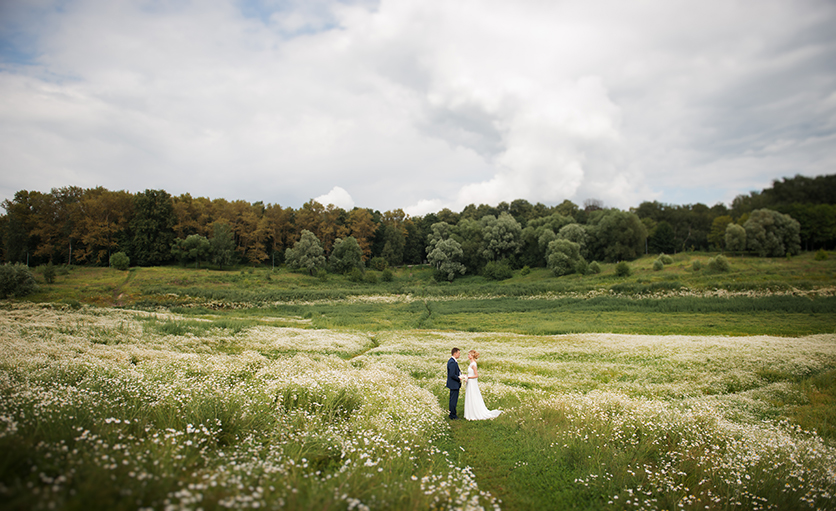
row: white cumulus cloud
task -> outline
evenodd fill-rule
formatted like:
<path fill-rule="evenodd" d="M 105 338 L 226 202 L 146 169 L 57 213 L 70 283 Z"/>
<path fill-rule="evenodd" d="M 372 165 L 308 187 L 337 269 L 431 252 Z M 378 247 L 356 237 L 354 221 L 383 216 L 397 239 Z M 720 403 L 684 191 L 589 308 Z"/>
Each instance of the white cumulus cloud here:
<path fill-rule="evenodd" d="M 332 205 L 339 207 L 347 211 L 353 209 L 355 205 L 354 201 L 348 192 L 341 187 L 335 186 L 331 191 L 326 194 L 318 196 L 313 200 L 325 206 Z"/>

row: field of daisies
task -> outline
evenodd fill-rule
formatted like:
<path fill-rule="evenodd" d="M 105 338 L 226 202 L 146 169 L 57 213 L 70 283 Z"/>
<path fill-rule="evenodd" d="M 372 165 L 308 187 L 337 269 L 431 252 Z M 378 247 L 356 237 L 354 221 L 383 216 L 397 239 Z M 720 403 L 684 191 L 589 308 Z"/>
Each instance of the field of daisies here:
<path fill-rule="evenodd" d="M 184 323 L 177 315 L 102 308 L 4 303 L 0 312 L 0 499 L 3 509 L 350 509 L 836 509 L 836 443 L 827 424 L 804 422 L 804 411 L 823 398 L 815 384 L 836 374 L 836 334 L 796 338 L 758 337 L 641 336 L 602 334 L 542 336 L 421 330 L 369 332 L 271 326 L 267 321 L 245 325 L 190 319 L 189 328 L 165 328 Z M 445 364 L 452 346 L 479 351 L 480 386 L 488 407 L 504 410 L 496 421 L 450 423 L 446 418 Z"/>

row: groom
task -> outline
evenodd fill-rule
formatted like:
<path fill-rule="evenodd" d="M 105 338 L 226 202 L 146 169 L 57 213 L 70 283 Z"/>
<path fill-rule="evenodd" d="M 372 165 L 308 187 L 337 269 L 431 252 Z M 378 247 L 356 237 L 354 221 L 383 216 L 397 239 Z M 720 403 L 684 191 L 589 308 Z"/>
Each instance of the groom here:
<path fill-rule="evenodd" d="M 450 389 L 449 408 L 450 413 L 449 418 L 452 419 L 458 419 L 457 413 L 456 411 L 459 394 L 459 390 L 461 386 L 461 372 L 457 360 L 460 355 L 460 350 L 454 347 L 451 352 L 451 357 L 448 361 L 447 366 L 447 381 L 446 386 Z"/>

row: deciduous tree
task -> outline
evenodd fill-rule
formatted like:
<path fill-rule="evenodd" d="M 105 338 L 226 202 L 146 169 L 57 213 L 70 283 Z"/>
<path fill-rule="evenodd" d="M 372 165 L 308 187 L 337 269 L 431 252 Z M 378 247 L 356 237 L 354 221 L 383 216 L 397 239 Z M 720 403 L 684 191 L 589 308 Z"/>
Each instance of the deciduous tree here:
<path fill-rule="evenodd" d="M 732 216 L 727 215 L 722 215 L 714 218 L 708 238 L 708 240 L 716 249 L 723 250 L 725 247 L 725 238 L 727 226 L 733 222 Z"/>
<path fill-rule="evenodd" d="M 725 249 L 731 252 L 741 252 L 745 251 L 747 246 L 746 231 L 742 226 L 734 223 L 731 223 L 726 226 L 726 230 L 724 238 Z"/>
<path fill-rule="evenodd" d="M 293 247 L 286 250 L 285 259 L 286 264 L 291 268 L 296 269 L 305 269 L 313 276 L 316 270 L 324 268 L 326 261 L 324 254 L 324 250 L 318 238 L 310 230 L 303 230 L 301 234 L 300 240 L 295 243 Z"/>
<path fill-rule="evenodd" d="M 204 236 L 197 234 L 192 234 L 184 239 L 180 238 L 176 239 L 172 246 L 172 255 L 179 260 L 183 265 L 191 261 L 195 261 L 195 267 L 198 268 L 201 260 L 207 260 L 211 252 L 211 246 L 209 240 Z"/>
<path fill-rule="evenodd" d="M 171 260 L 171 245 L 175 239 L 174 230 L 177 220 L 174 214 L 173 204 L 171 196 L 163 190 L 149 190 L 136 194 L 134 201 L 134 216 L 130 223 L 130 229 L 132 233 L 132 247 L 133 259 L 141 266 L 159 265 Z"/>
<path fill-rule="evenodd" d="M 210 244 L 211 261 L 221 269 L 226 266 L 230 266 L 236 263 L 236 254 L 234 237 L 231 227 L 225 223 L 218 222 L 213 225 L 213 237 L 209 240 Z"/>
<path fill-rule="evenodd" d="M 635 214 L 612 209 L 595 211 L 590 216 L 590 255 L 593 259 L 613 262 L 621 260 L 633 260 L 643 253 L 644 245 L 647 234 L 644 225 Z"/>
<path fill-rule="evenodd" d="M 522 229 L 521 225 L 513 216 L 503 211 L 498 217 L 490 216 L 483 217 L 481 221 L 482 233 L 482 255 L 488 260 L 494 260 L 504 259 L 516 254 L 519 250 L 521 245 Z"/>
<path fill-rule="evenodd" d="M 747 248 L 755 252 L 760 256 L 778 257 L 787 254 L 796 255 L 800 250 L 800 226 L 798 222 L 790 217 L 773 210 L 765 209 L 760 209 L 752 212 L 749 218 L 744 225 L 747 241 Z"/>
<path fill-rule="evenodd" d="M 80 242 L 75 254 L 78 261 L 105 265 L 109 264 L 110 255 L 121 247 L 122 251 L 130 252 L 133 244 L 129 231 L 136 204 L 136 197 L 125 191 L 110 191 L 100 187 L 85 190 L 77 205 L 78 220 L 72 235 Z"/>
<path fill-rule="evenodd" d="M 338 237 L 334 243 L 333 248 L 329 257 L 329 264 L 332 272 L 345 274 L 355 268 L 361 271 L 364 269 L 363 256 L 362 250 L 354 237 L 350 236 L 344 239 Z"/>
<path fill-rule="evenodd" d="M 371 248 L 377 226 L 370 211 L 364 208 L 354 208 L 348 215 L 348 224 L 350 235 L 355 238 L 363 253 L 364 260 L 367 261 L 371 258 L 372 253 Z"/>
<path fill-rule="evenodd" d="M 443 239 L 435 244 L 433 249 L 429 251 L 428 258 L 429 262 L 436 268 L 437 275 L 446 280 L 450 281 L 454 280 L 457 274 L 465 274 L 466 268 L 460 261 L 462 254 L 461 245 L 456 241 L 452 239 Z"/>

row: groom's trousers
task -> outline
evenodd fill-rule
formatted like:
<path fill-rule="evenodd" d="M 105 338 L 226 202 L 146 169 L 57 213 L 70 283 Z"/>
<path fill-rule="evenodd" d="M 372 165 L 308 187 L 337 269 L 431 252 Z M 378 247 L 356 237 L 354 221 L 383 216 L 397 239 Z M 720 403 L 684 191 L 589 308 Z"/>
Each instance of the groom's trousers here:
<path fill-rule="evenodd" d="M 450 418 L 457 418 L 457 403 L 459 395 L 459 389 L 450 389 L 449 409 L 450 413 Z"/>

